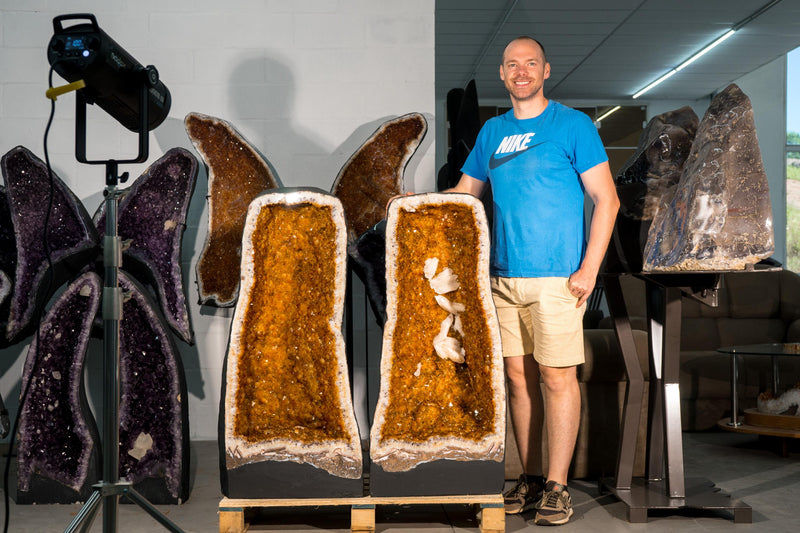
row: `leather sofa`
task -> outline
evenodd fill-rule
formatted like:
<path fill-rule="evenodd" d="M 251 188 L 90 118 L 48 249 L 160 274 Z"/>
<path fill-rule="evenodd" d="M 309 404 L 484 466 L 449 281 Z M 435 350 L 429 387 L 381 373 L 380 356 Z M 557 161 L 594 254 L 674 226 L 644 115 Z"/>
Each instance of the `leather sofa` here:
<path fill-rule="evenodd" d="M 763 343 L 800 342 L 800 277 L 789 270 L 765 272 L 724 273 L 715 308 L 688 297 L 682 298 L 681 315 L 680 387 L 682 428 L 686 431 L 708 430 L 720 420 L 731 415 L 730 356 L 717 351 L 719 347 Z M 616 463 L 622 407 L 627 379 L 611 317 L 605 316 L 597 322 L 597 327 L 584 330 L 586 362 L 578 371 L 582 397 L 581 425 L 570 475 L 574 478 L 596 478 L 613 475 Z M 634 476 L 643 476 L 649 367 L 644 282 L 633 275 L 621 275 L 620 280 L 645 383 L 634 470 Z M 754 407 L 759 393 L 772 388 L 772 364 L 770 356 L 739 356 L 739 409 Z M 800 355 L 778 358 L 780 385 L 784 389 L 800 382 Z M 522 470 L 509 421 L 506 460 L 506 477 L 514 480 Z"/>

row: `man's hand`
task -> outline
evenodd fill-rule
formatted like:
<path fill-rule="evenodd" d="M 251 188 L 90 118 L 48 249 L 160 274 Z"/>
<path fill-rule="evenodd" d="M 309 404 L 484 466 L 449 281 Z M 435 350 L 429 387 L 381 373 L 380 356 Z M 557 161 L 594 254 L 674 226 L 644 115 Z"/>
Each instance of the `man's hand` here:
<path fill-rule="evenodd" d="M 585 303 L 591 294 L 596 283 L 596 276 L 589 273 L 582 269 L 579 270 L 570 275 L 568 279 L 568 288 L 570 293 L 579 299 L 575 307 L 579 307 Z"/>

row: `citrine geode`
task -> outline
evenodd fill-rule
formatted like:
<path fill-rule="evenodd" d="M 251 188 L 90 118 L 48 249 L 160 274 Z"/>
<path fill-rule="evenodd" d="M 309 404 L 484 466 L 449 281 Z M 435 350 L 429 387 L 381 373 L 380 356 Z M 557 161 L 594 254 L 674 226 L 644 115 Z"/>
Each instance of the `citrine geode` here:
<path fill-rule="evenodd" d="M 346 233 L 343 210 L 338 199 L 324 192 L 308 189 L 280 190 L 257 197 L 250 205 L 242 243 L 241 292 L 235 309 L 225 367 L 226 375 L 222 397 L 220 446 L 224 492 L 256 494 L 262 487 L 235 487 L 227 485 L 231 472 L 268 463 L 292 462 L 310 465 L 339 478 L 360 479 L 362 471 L 361 447 L 351 399 L 346 357 L 341 329 L 346 278 Z"/>

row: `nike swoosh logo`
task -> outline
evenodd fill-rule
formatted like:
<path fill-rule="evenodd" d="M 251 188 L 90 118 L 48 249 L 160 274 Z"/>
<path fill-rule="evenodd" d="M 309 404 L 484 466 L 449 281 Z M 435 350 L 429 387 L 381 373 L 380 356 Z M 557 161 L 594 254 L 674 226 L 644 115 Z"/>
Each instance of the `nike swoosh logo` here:
<path fill-rule="evenodd" d="M 547 141 L 543 141 L 527 147 L 526 148 L 501 157 L 495 157 L 495 153 L 490 157 L 489 164 L 489 169 L 495 169 L 527 151 L 537 146 L 545 143 Z"/>

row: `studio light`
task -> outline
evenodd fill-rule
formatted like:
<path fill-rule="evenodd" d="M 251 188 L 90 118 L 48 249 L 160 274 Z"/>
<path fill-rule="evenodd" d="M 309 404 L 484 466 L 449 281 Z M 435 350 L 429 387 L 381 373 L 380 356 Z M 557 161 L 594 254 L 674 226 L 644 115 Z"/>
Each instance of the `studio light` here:
<path fill-rule="evenodd" d="M 140 133 L 140 112 L 142 95 L 146 94 L 147 115 L 144 119 L 146 130 L 152 130 L 162 123 L 169 113 L 171 102 L 169 90 L 159 79 L 158 71 L 151 65 L 144 67 L 99 27 L 94 14 L 70 14 L 55 17 L 53 21 L 54 32 L 47 49 L 48 61 L 55 71 L 69 82 L 84 81 L 85 87 L 79 90 L 87 103 L 96 104 L 128 129 Z M 83 20 L 87 22 L 65 27 L 63 23 L 72 20 Z"/>

